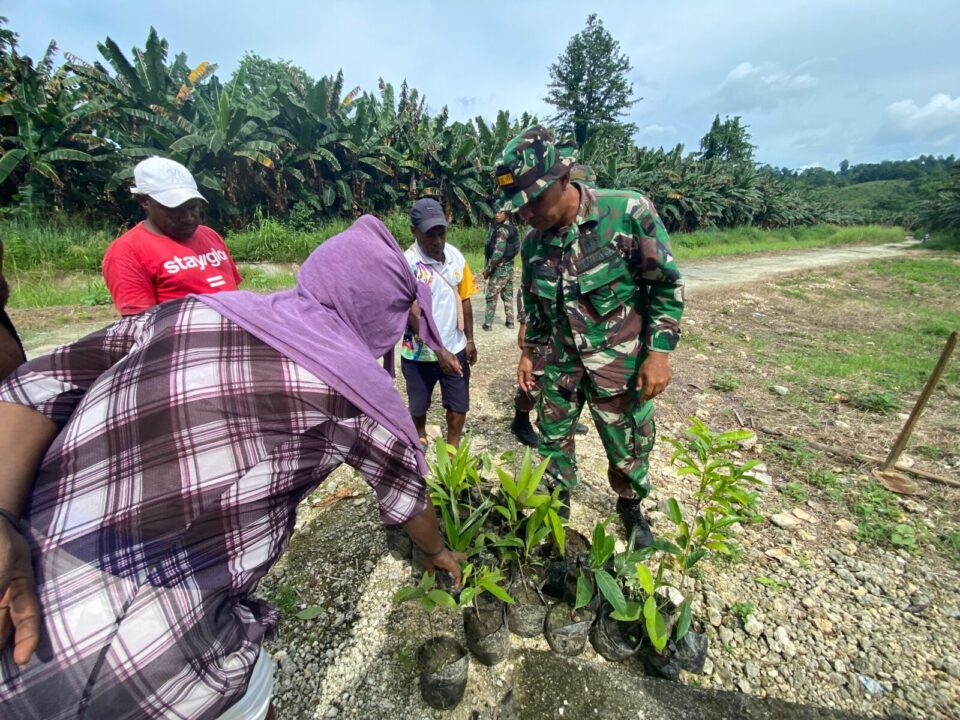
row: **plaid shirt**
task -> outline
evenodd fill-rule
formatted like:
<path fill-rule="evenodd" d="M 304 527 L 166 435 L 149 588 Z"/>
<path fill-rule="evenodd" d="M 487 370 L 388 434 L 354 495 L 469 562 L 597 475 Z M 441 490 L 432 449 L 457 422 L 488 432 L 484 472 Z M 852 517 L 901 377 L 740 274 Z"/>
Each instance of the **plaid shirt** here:
<path fill-rule="evenodd" d="M 263 637 L 278 619 L 274 609 L 247 596 L 280 555 L 292 532 L 298 502 L 342 462 L 360 470 L 377 494 L 383 522 L 402 523 L 427 506 L 426 490 L 413 451 L 316 377 L 200 302 L 190 299 L 171 302 L 124 320 L 21 367 L 0 389 L 0 400 L 32 406 L 62 427 L 38 473 L 23 526 L 33 550 L 45 630 L 38 655 L 25 668 L 15 669 L 7 651 L 0 660 L 0 715 L 21 720 L 64 718 L 216 718 L 244 692 Z"/>

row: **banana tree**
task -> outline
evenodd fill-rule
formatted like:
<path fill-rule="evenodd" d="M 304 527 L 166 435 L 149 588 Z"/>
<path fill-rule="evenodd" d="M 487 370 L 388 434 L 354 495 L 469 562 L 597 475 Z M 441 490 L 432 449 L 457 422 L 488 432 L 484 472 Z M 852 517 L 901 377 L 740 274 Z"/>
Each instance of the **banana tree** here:
<path fill-rule="evenodd" d="M 69 171 L 69 165 L 93 163 L 104 156 L 95 153 L 109 144 L 91 130 L 92 121 L 105 110 L 98 102 L 81 102 L 65 77 L 66 71 L 62 68 L 54 71 L 52 62 L 57 46 L 51 42 L 41 61 L 34 66 L 31 60 L 13 53 L 7 62 L 14 84 L 5 102 L 0 105 L 0 117 L 9 118 L 16 134 L 4 135 L 0 141 L 0 185 L 9 179 L 17 184 L 20 206 L 31 212 L 47 204 L 46 200 L 49 196 L 55 209 L 63 206 L 65 185 L 64 177 Z"/>

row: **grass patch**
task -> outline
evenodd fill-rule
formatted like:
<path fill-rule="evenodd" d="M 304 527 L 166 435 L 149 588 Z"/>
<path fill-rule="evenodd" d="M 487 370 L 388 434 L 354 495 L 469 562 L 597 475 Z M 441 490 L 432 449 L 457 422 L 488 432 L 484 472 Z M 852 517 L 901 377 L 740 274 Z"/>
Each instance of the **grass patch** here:
<path fill-rule="evenodd" d="M 800 468 L 811 465 L 821 454 L 816 451 L 809 449 L 804 441 L 784 437 L 775 439 L 769 446 L 769 451 L 775 460 L 787 468 Z"/>
<path fill-rule="evenodd" d="M 855 535 L 857 540 L 874 545 L 899 547 L 912 551 L 918 550 L 918 543 L 925 536 L 922 526 L 909 522 L 904 519 L 895 495 L 875 481 L 868 481 L 858 488 L 855 496 L 851 496 L 848 500 L 852 514 L 859 519 L 858 529 Z"/>
<path fill-rule="evenodd" d="M 781 293 L 785 296 L 799 299 L 810 303 L 811 299 L 807 291 L 796 288 L 785 287 L 780 289 Z"/>
<path fill-rule="evenodd" d="M 780 492 L 787 497 L 796 502 L 802 502 L 806 500 L 806 490 L 802 483 L 793 481 L 786 484 L 780 488 Z"/>
<path fill-rule="evenodd" d="M 927 379 L 950 333 L 960 327 L 960 310 L 946 289 L 960 287 L 960 264 L 946 259 L 923 258 L 885 261 L 866 264 L 851 286 L 807 289 L 814 303 L 823 305 L 837 317 L 827 331 L 808 336 L 802 346 L 790 345 L 776 353 L 776 364 L 791 367 L 794 373 L 793 382 L 819 388 L 820 399 L 839 392 L 847 398 L 852 406 L 867 412 L 888 414 L 903 407 L 904 395 L 918 390 Z M 861 311 L 852 310 L 846 317 L 839 311 L 853 294 L 871 301 L 871 316 L 865 318 Z M 960 383 L 960 363 L 950 363 L 943 382 Z"/>
<path fill-rule="evenodd" d="M 244 279 L 240 288 L 257 292 L 267 292 L 292 288 L 296 283 L 296 274 L 293 270 L 276 272 L 268 272 L 263 268 L 252 265 L 239 265 L 238 268 Z"/>
<path fill-rule="evenodd" d="M 930 239 L 922 245 L 925 249 L 934 250 L 960 252 L 960 230 L 945 230 L 932 233 Z"/>
<path fill-rule="evenodd" d="M 753 604 L 748 602 L 738 602 L 731 605 L 730 612 L 740 619 L 741 623 L 745 625 L 750 615 L 754 612 L 755 608 Z"/>
<path fill-rule="evenodd" d="M 807 482 L 815 487 L 821 489 L 832 501 L 840 501 L 843 497 L 843 492 L 841 487 L 839 478 L 833 472 L 825 470 L 814 470 L 807 478 Z"/>
<path fill-rule="evenodd" d="M 671 238 L 673 250 L 679 260 L 689 260 L 730 255 L 741 255 L 764 252 L 798 250 L 834 246 L 876 244 L 900 242 L 906 235 L 902 228 L 874 225 L 843 227 L 828 225 L 815 225 L 768 230 L 748 226 L 722 230 L 716 230 L 679 234 L 674 234 Z"/>
<path fill-rule="evenodd" d="M 111 241 L 130 228 L 118 227 L 91 226 L 76 219 L 55 217 L 29 222 L 22 219 L 6 219 L 0 222 L 0 236 L 4 241 L 4 269 L 9 274 L 40 268 L 55 268 L 59 270 L 99 272 L 104 254 Z M 321 224 L 309 229 L 297 228 L 270 217 L 259 216 L 250 226 L 240 231 L 225 231 L 221 228 L 213 228 L 222 234 L 235 262 L 301 262 L 323 241 L 341 232 L 351 225 L 351 221 L 337 220 Z M 487 234 L 487 228 L 450 225 L 447 232 L 448 241 L 463 251 L 479 254 L 481 258 Z M 382 218 L 402 248 L 406 249 L 414 241 L 406 213 L 395 213 Z"/>
<path fill-rule="evenodd" d="M 92 226 L 75 218 L 52 216 L 43 220 L 6 219 L 0 222 L 0 236 L 4 237 L 6 268 L 10 273 L 46 267 L 68 270 L 97 272 L 108 244 L 125 231 L 127 226 Z M 903 240 L 902 229 L 874 225 L 851 227 L 819 225 L 770 230 L 748 227 L 673 235 L 673 246 L 678 258 L 685 259 L 842 245 L 883 243 Z M 345 219 L 316 224 L 284 223 L 272 217 L 259 215 L 246 229 L 234 232 L 215 227 L 223 236 L 236 262 L 301 262 L 324 240 L 345 230 L 352 223 Z M 471 266 L 479 273 L 482 268 L 482 253 L 488 228 L 450 225 L 447 232 L 447 240 L 470 257 Z M 413 242 L 406 213 L 393 213 L 382 218 L 403 249 Z"/>
<path fill-rule="evenodd" d="M 864 411 L 874 412 L 882 415 L 886 415 L 900 408 L 900 402 L 885 391 L 868 390 L 855 393 L 850 397 L 850 405 Z"/>
<path fill-rule="evenodd" d="M 8 304 L 9 308 L 28 309 L 67 305 L 78 305 L 91 306 L 111 304 L 111 298 L 101 274 L 87 271 L 69 273 L 48 269 L 36 269 L 27 271 L 8 273 L 6 277 L 10 285 L 10 298 Z"/>
<path fill-rule="evenodd" d="M 945 532 L 939 535 L 937 539 L 937 544 L 941 552 L 946 556 L 956 562 L 960 562 L 960 531 L 953 530 Z"/>
<path fill-rule="evenodd" d="M 731 373 L 723 372 L 718 375 L 714 380 L 711 385 L 712 388 L 722 392 L 730 392 L 737 389 L 741 386 L 741 382 L 737 376 Z"/>
<path fill-rule="evenodd" d="M 296 591 L 290 585 L 282 584 L 275 588 L 267 597 L 268 601 L 286 618 L 293 617 L 297 611 L 297 605 L 299 601 L 299 597 Z"/>

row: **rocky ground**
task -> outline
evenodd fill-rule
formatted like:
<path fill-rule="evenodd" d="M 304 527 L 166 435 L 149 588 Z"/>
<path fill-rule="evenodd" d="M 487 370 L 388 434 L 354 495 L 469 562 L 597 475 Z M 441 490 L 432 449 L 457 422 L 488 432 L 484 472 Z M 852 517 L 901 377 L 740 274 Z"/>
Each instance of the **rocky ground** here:
<path fill-rule="evenodd" d="M 957 489 L 921 482 L 921 495 L 885 500 L 884 511 L 917 528 L 921 542 L 910 550 L 874 542 L 863 534 L 857 503 L 876 489 L 869 468 L 846 464 L 786 440 L 797 437 L 884 455 L 903 421 L 900 416 L 868 414 L 842 403 L 812 409 L 797 386 L 770 388 L 785 377 L 750 340 L 761 335 L 790 343 L 837 318 L 811 316 L 784 285 L 773 283 L 693 293 L 687 318 L 690 342 L 674 357 L 675 380 L 658 406 L 660 434 L 681 437 L 688 417 L 695 414 L 716 429 L 763 427 L 784 435 L 758 434 L 740 456 L 760 459 L 762 523 L 746 526 L 737 534 L 741 550 L 732 560 L 703 565 L 697 576 L 696 624 L 711 640 L 705 675 L 684 675 L 682 682 L 881 716 L 897 714 L 912 718 L 954 718 L 960 705 L 960 607 L 957 559 L 937 539 L 958 528 Z M 387 554 L 372 495 L 352 471 L 342 470 L 304 504 L 296 533 L 287 554 L 260 586 L 260 593 L 284 609 L 285 619 L 269 649 L 278 663 L 276 702 L 280 718 L 493 718 L 493 708 L 511 685 L 524 650 L 546 650 L 546 641 L 514 638 L 515 658 L 491 669 L 471 662 L 467 695 L 459 708 L 443 713 L 424 706 L 416 688 L 415 650 L 424 639 L 441 631 L 463 637 L 458 618 L 439 612 L 429 619 L 414 605 L 393 606 L 390 596 L 410 579 L 410 567 Z M 480 363 L 475 370 L 469 426 L 476 450 L 518 448 L 508 431 L 516 337 L 499 323 L 491 333 L 478 333 Z M 960 462 L 960 392 L 951 384 L 917 431 L 911 446 L 941 448 L 931 459 L 907 457 L 931 471 L 956 477 Z M 613 496 L 605 487 L 605 460 L 595 432 L 577 441 L 583 481 L 573 494 L 572 526 L 584 533 L 613 510 Z M 666 443 L 658 443 L 651 464 L 657 480 L 648 507 L 655 531 L 666 524 L 659 507 L 666 497 L 689 498 L 691 489 L 671 470 Z M 589 648 L 576 662 L 628 676 L 642 672 L 636 664 L 609 665 Z M 794 277 L 789 287 L 845 282 L 841 272 Z M 735 391 L 721 392 L 710 387 L 719 372 L 736 373 L 744 382 Z M 556 716 L 562 716 L 563 702 L 558 696 Z"/>

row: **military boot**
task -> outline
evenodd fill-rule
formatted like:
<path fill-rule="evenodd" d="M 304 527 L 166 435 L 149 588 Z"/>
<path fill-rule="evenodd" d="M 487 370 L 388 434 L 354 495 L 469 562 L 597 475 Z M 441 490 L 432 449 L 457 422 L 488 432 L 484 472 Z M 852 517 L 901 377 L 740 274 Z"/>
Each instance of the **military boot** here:
<path fill-rule="evenodd" d="M 641 548 L 650 547 L 653 542 L 653 536 L 648 523 L 642 511 L 641 498 L 631 498 L 617 497 L 616 508 L 624 527 L 631 548 Z"/>
<path fill-rule="evenodd" d="M 525 412 L 517 411 L 510 427 L 511 431 L 519 442 L 530 447 L 537 447 L 539 439 L 530 422 L 530 417 L 529 412 Z"/>

